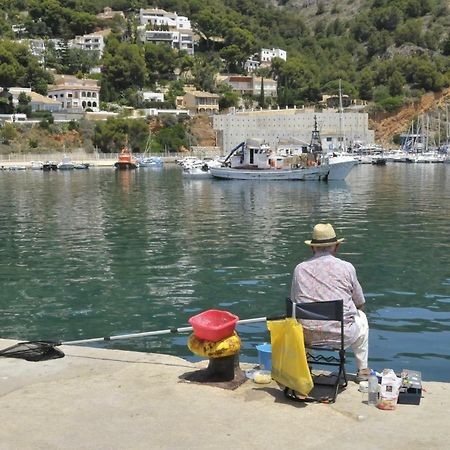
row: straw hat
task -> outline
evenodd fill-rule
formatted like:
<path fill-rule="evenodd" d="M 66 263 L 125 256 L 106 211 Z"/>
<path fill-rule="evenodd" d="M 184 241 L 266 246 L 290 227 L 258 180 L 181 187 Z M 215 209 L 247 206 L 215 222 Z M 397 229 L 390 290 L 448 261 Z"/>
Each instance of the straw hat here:
<path fill-rule="evenodd" d="M 315 225 L 313 230 L 312 239 L 304 241 L 306 245 L 317 247 L 325 247 L 330 246 L 341 243 L 345 239 L 343 238 L 337 239 L 335 231 L 331 224 L 319 224 L 321 223 Z"/>

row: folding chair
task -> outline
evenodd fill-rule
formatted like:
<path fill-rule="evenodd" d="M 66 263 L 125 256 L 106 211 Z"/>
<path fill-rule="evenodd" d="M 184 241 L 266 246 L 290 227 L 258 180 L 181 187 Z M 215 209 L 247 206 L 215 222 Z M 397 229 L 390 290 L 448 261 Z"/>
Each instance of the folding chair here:
<path fill-rule="evenodd" d="M 287 316 L 299 319 L 313 320 L 334 321 L 340 322 L 340 344 L 338 348 L 325 346 L 306 346 L 307 360 L 311 370 L 312 365 L 321 366 L 331 366 L 338 367 L 337 376 L 334 372 L 329 375 L 321 374 L 314 377 L 314 381 L 315 385 L 331 385 L 328 383 L 319 382 L 323 379 L 337 378 L 332 386 L 332 395 L 325 398 L 321 397 L 317 398 L 313 396 L 302 399 L 297 398 L 294 392 L 287 388 L 284 391 L 285 395 L 291 399 L 306 401 L 326 401 L 330 403 L 335 402 L 339 388 L 344 389 L 348 383 L 345 367 L 344 331 L 343 308 L 343 301 L 339 300 L 307 303 L 295 303 L 289 298 L 286 299 Z M 329 356 L 320 353 L 325 351 L 336 353 Z M 311 352 L 318 352 L 316 355 Z"/>

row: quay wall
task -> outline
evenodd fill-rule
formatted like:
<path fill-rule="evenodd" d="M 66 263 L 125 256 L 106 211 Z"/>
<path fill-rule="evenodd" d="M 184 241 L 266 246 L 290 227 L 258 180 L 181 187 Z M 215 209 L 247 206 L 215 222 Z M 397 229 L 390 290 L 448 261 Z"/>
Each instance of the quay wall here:
<path fill-rule="evenodd" d="M 88 163 L 94 167 L 109 167 L 114 165 L 118 158 L 118 153 L 103 153 L 97 152 L 89 153 L 80 149 L 72 152 L 36 153 L 22 153 L 0 154 L 0 168 L 7 168 L 18 165 L 22 165 L 28 168 L 34 160 L 44 162 L 51 161 L 57 163 L 61 161 L 64 156 L 68 156 L 75 163 Z M 152 156 L 162 157 L 165 163 L 174 163 L 177 159 L 189 156 L 193 156 L 201 158 L 211 158 L 224 155 L 222 150 L 217 147 L 192 147 L 191 151 L 175 153 L 170 152 L 163 154 L 157 153 L 145 155 Z M 134 156 L 139 157 L 141 154 L 135 153 Z"/>

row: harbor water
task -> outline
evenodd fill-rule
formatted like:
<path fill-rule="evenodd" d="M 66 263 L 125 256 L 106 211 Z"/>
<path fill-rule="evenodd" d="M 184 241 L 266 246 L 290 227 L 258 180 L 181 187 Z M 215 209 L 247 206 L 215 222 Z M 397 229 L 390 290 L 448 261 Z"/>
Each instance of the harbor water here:
<path fill-rule="evenodd" d="M 23 340 L 71 340 L 148 331 L 187 326 L 190 317 L 206 309 L 225 309 L 244 319 L 284 313 L 284 298 L 289 295 L 292 272 L 296 264 L 310 255 L 310 249 L 302 242 L 310 237 L 314 223 L 326 221 L 334 225 L 339 237 L 347 238 L 340 248 L 340 256 L 354 264 L 366 298 L 366 310 L 370 326 L 370 366 L 377 370 L 385 368 L 420 370 L 424 380 L 450 381 L 450 164 L 393 164 L 383 166 L 360 165 L 354 168 L 345 182 L 278 182 L 199 180 L 184 180 L 178 165 L 118 172 L 108 168 L 94 168 L 87 171 L 47 172 L 29 170 L 0 172 L 0 337 Z M 103 347 L 172 354 L 195 360 L 186 345 L 188 334 L 169 334 L 159 336 L 93 344 Z M 269 340 L 265 322 L 238 327 L 243 344 L 240 360 L 257 362 L 256 346 Z M 356 369 L 350 351 L 348 369 Z"/>

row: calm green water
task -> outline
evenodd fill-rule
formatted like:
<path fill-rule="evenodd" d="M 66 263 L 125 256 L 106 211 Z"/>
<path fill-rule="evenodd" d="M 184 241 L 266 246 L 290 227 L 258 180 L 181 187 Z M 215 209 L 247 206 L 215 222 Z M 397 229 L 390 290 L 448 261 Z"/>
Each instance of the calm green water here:
<path fill-rule="evenodd" d="M 70 340 L 186 326 L 189 317 L 206 309 L 219 308 L 234 312 L 242 319 L 283 313 L 284 297 L 289 294 L 292 269 L 311 252 L 303 243 L 317 221 L 330 221 L 347 241 L 340 254 L 355 265 L 365 292 L 370 326 L 370 363 L 372 367 L 422 370 L 424 379 L 448 381 L 450 372 L 450 165 L 420 165 L 392 164 L 385 167 L 356 166 L 346 182 L 251 182 L 183 179 L 177 166 L 168 166 L 160 170 L 139 170 L 132 172 L 116 172 L 111 169 L 53 173 L 36 171 L 0 172 L 0 337 L 23 340 L 50 339 Z M 97 344 L 117 348 L 168 353 L 192 359 L 184 335 L 161 336 Z M 255 345 L 269 339 L 264 323 L 239 327 L 243 342 L 242 361 L 257 361 Z"/>

